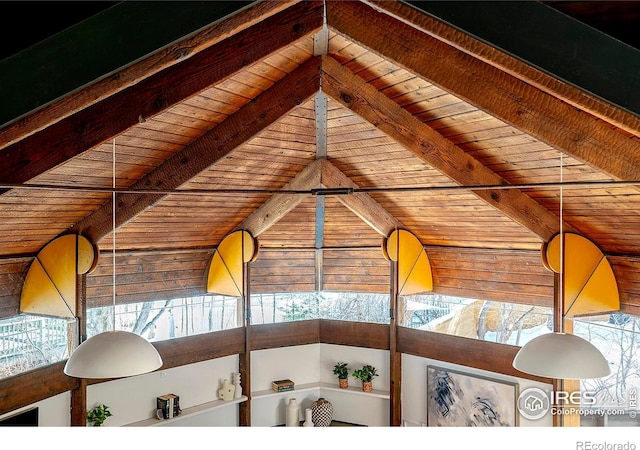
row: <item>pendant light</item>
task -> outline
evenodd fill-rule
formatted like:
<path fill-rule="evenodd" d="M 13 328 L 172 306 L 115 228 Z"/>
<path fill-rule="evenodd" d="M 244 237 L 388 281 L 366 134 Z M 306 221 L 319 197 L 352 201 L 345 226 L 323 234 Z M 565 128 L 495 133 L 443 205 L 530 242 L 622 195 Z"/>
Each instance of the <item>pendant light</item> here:
<path fill-rule="evenodd" d="M 69 376 L 80 378 L 91 378 L 98 379 L 127 377 L 152 372 L 162 366 L 162 359 L 153 345 L 148 341 L 135 333 L 115 329 L 116 283 L 116 177 L 115 163 L 116 156 L 114 139 L 113 144 L 112 221 L 112 254 L 113 278 L 112 282 L 113 310 L 112 330 L 100 333 L 88 339 L 82 343 L 73 351 L 64 368 L 64 373 Z"/>
<path fill-rule="evenodd" d="M 600 351 L 588 341 L 578 336 L 568 333 L 564 333 L 565 314 L 564 309 L 565 296 L 564 287 L 564 245 L 563 222 L 563 158 L 560 152 L 560 201 L 559 205 L 560 215 L 559 241 L 560 245 L 559 288 L 558 293 L 560 318 L 557 332 L 548 333 L 536 337 L 522 346 L 513 361 L 513 367 L 519 371 L 533 375 L 557 379 L 583 379 L 600 378 L 610 374 L 611 370 L 606 360 Z"/>

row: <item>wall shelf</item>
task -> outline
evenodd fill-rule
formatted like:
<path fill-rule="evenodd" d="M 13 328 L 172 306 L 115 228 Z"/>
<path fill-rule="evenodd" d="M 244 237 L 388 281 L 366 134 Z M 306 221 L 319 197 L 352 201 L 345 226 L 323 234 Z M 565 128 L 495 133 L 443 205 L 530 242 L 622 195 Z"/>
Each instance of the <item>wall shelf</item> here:
<path fill-rule="evenodd" d="M 379 390 L 375 389 L 371 392 L 364 392 L 360 386 L 350 386 L 346 388 L 341 388 L 334 384 L 326 383 L 319 383 L 320 388 L 323 390 L 327 390 L 358 395 L 378 397 L 384 399 L 390 399 L 390 393 L 387 391 Z"/>
<path fill-rule="evenodd" d="M 371 392 L 364 392 L 360 386 L 350 386 L 344 389 L 340 388 L 335 384 L 319 382 L 298 385 L 297 384 L 293 390 L 278 392 L 271 390 L 265 390 L 257 391 L 252 394 L 252 399 L 280 396 L 294 395 L 298 392 L 304 392 L 317 389 L 333 391 L 344 393 L 359 395 L 376 397 L 384 399 L 390 399 L 390 395 L 388 391 L 378 390 L 375 389 Z"/>
<path fill-rule="evenodd" d="M 220 408 L 244 402 L 248 400 L 247 396 L 243 395 L 240 398 L 227 401 L 221 400 L 215 400 L 191 407 L 183 409 L 181 414 L 179 416 L 169 419 L 160 420 L 156 418 L 152 418 L 124 425 L 128 427 L 137 427 L 160 426 L 168 422 L 173 422 L 178 421 Z"/>
<path fill-rule="evenodd" d="M 266 390 L 256 391 L 252 393 L 252 399 L 280 396 L 295 395 L 295 393 L 309 391 L 320 388 L 320 383 L 310 383 L 306 384 L 295 385 L 293 390 L 277 392 L 271 389 Z"/>

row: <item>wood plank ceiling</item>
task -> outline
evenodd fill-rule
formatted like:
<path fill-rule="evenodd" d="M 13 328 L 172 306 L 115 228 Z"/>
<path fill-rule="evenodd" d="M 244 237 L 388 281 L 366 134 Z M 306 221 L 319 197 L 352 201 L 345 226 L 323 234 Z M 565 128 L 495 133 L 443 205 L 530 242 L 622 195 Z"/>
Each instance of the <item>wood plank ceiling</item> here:
<path fill-rule="evenodd" d="M 559 167 L 562 155 L 564 190 L 564 229 L 586 235 L 610 257 L 619 282 L 624 310 L 635 312 L 640 305 L 640 194 L 637 183 L 615 184 L 609 182 L 640 180 L 640 118 L 631 113 L 553 77 L 401 2 L 326 2 L 288 2 L 256 3 L 170 46 L 2 127 L 1 136 L 0 256 L 0 317 L 16 314 L 21 280 L 32 258 L 47 242 L 64 233 L 83 233 L 105 252 L 111 252 L 113 159 L 115 153 L 116 216 L 119 283 L 123 283 L 123 302 L 159 298 L 159 292 L 145 292 L 145 286 L 162 285 L 167 297 L 203 293 L 207 263 L 215 246 L 233 229 L 248 228 L 259 240 L 261 252 L 258 262 L 274 277 L 278 266 L 291 269 L 291 279 L 308 277 L 305 284 L 289 283 L 282 268 L 280 286 L 313 288 L 314 267 L 303 270 L 318 248 L 342 253 L 354 265 L 341 268 L 355 291 L 365 290 L 354 266 L 372 265 L 367 275 L 385 278 L 379 244 L 396 226 L 412 231 L 426 247 L 435 270 L 435 291 L 505 300 L 519 288 L 524 276 L 529 297 L 551 305 L 553 277 L 539 263 L 539 247 L 559 231 Z M 96 273 L 88 276 L 90 307 L 108 300 L 110 264 L 104 257 Z M 327 196 L 327 188 L 347 188 L 352 193 Z M 289 265 L 294 252 L 306 252 L 297 266 Z M 269 254 L 269 249 L 283 249 L 292 253 Z M 389 292 L 383 281 L 373 290 Z"/>

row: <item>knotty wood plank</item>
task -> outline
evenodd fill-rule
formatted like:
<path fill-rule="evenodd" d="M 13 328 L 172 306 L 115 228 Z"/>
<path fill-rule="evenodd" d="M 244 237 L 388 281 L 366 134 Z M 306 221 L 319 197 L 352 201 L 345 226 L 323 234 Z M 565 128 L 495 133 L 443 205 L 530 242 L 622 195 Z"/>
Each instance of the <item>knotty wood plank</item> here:
<path fill-rule="evenodd" d="M 139 123 L 140 119 L 154 116 L 211 85 L 225 79 L 245 66 L 262 59 L 277 50 L 309 35 L 321 26 L 322 3 L 308 4 L 304 2 L 293 6 L 208 48 L 101 101 L 85 108 L 26 138 L 6 147 L 3 152 L 5 164 L 0 169 L 0 179 L 13 183 L 22 183 L 89 149 Z"/>
<path fill-rule="evenodd" d="M 125 67 L 112 76 L 97 81 L 87 88 L 79 90 L 51 103 L 26 117 L 7 125 L 0 133 L 0 146 L 8 145 L 60 120 L 130 86 L 143 78 L 163 70 L 182 61 L 235 34 L 294 4 L 297 0 L 274 2 L 258 2 L 233 14 L 223 18 L 211 26 L 193 33 L 140 61 Z"/>
<path fill-rule="evenodd" d="M 346 69 L 331 57 L 323 57 L 322 66 L 323 77 L 322 86 L 324 92 L 370 122 L 428 163 L 462 185 L 500 185 L 506 183 L 504 179 L 488 169 L 430 128 L 415 118 Z M 559 222 L 557 217 L 518 189 L 508 190 L 492 190 L 474 191 L 474 194 L 545 240 L 549 239 L 558 232 Z M 568 224 L 564 229 L 568 231 L 573 228 Z"/>
<path fill-rule="evenodd" d="M 612 124 L 636 135 L 640 133 L 640 120 L 637 116 L 569 83 L 552 75 L 513 56 L 450 25 L 429 14 L 424 14 L 416 8 L 401 2 L 393 2 L 374 0 L 371 3 L 392 16 L 408 22 L 425 33 L 438 39 L 447 44 L 519 79 L 548 93 L 553 96 Z"/>
<path fill-rule="evenodd" d="M 295 71 L 239 110 L 238 112 L 167 160 L 146 176 L 134 183 L 131 187 L 144 189 L 151 187 L 166 189 L 176 188 L 207 168 L 272 123 L 285 113 L 317 92 L 319 63 L 318 58 L 312 58 Z M 110 201 L 76 225 L 75 229 L 96 243 L 112 229 L 112 206 Z M 128 196 L 117 205 L 116 218 L 116 226 L 123 224 L 145 209 L 161 200 L 167 195 L 159 194 L 140 193 Z"/>
<path fill-rule="evenodd" d="M 332 27 L 415 73 L 444 88 L 483 110 L 488 111 L 506 122 L 594 167 L 620 179 L 635 180 L 640 179 L 640 142 L 631 140 L 606 122 L 594 120 L 592 115 L 548 94 L 499 69 L 466 54 L 451 46 L 360 2 L 350 2 L 337 4 L 330 2 L 327 6 L 328 21 Z M 394 36 L 404 36 L 401 43 Z M 607 111 L 616 111 L 610 107 Z"/>

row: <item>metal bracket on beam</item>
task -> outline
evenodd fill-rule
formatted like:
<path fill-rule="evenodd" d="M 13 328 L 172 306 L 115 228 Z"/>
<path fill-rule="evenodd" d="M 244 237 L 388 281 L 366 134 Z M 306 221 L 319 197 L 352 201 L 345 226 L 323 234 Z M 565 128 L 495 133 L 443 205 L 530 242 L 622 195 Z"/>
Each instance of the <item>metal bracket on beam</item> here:
<path fill-rule="evenodd" d="M 353 188 L 349 187 L 345 187 L 343 188 L 322 188 L 312 189 L 311 192 L 312 195 L 348 195 L 353 193 Z"/>

